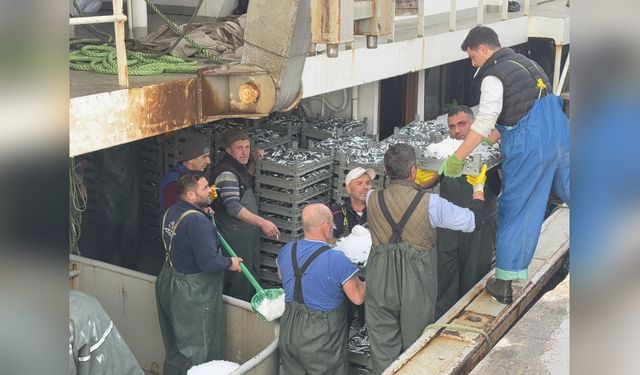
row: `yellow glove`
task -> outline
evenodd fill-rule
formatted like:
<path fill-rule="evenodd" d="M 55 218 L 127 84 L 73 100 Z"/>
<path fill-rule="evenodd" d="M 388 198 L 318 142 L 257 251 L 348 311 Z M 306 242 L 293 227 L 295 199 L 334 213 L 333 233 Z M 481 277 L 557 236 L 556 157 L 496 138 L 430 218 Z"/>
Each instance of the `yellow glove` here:
<path fill-rule="evenodd" d="M 211 190 L 210 197 L 211 202 L 215 201 L 216 198 L 217 200 L 218 194 L 218 188 L 213 184 L 211 185 L 210 186 Z"/>
<path fill-rule="evenodd" d="M 416 178 L 415 177 L 415 182 L 417 185 L 421 185 L 425 183 L 433 180 L 436 176 L 437 175 L 435 171 L 429 170 L 417 169 Z"/>
<path fill-rule="evenodd" d="M 487 165 L 485 162 L 482 167 L 480 174 L 476 176 L 471 176 L 467 175 L 467 182 L 473 186 L 473 191 L 475 192 L 480 191 L 484 191 L 484 185 L 486 181 L 486 177 Z"/>

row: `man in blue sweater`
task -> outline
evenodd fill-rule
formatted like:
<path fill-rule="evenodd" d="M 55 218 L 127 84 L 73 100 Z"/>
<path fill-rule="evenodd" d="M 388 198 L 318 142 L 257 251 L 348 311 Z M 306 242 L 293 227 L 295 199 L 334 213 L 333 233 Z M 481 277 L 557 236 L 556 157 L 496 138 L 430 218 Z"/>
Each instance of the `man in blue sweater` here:
<path fill-rule="evenodd" d="M 160 183 L 159 194 L 160 205 L 163 211 L 167 210 L 169 207 L 178 201 L 177 182 L 181 174 L 191 171 L 202 172 L 211 164 L 210 153 L 211 150 L 206 138 L 199 135 L 188 135 L 181 149 L 181 160 L 174 167 L 169 170 Z"/>
<path fill-rule="evenodd" d="M 203 174 L 195 172 L 187 172 L 178 178 L 177 187 L 179 200 L 165 212 L 162 225 L 162 236 L 165 247 L 165 261 L 156 282 L 156 295 L 159 319 L 164 344 L 166 352 L 164 370 L 164 375 L 183 374 L 192 366 L 222 358 L 223 310 L 222 295 L 224 270 L 240 271 L 241 258 L 222 257 L 219 252 L 217 231 L 210 215 L 203 210 L 211 204 L 211 189 Z"/>

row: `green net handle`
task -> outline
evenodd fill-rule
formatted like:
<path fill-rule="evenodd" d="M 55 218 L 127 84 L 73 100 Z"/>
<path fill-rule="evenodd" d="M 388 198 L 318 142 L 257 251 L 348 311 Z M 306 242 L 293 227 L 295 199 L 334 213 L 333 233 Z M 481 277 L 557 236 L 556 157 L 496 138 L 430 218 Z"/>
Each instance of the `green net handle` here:
<path fill-rule="evenodd" d="M 240 266 L 241 270 L 258 293 L 263 293 L 264 291 L 262 287 L 259 284 L 251 273 L 241 261 Z M 237 257 L 236 253 L 233 250 L 219 232 L 218 234 L 221 244 L 230 255 L 232 257 Z"/>

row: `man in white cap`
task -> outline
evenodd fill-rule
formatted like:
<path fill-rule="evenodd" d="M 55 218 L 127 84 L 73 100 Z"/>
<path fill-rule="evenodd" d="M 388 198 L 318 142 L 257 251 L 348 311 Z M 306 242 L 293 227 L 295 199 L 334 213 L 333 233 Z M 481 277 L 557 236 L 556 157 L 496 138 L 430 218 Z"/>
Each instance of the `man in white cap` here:
<path fill-rule="evenodd" d="M 355 225 L 361 225 L 365 224 L 367 220 L 366 211 L 366 203 L 365 201 L 367 194 L 371 188 L 372 181 L 376 175 L 374 169 L 365 169 L 361 167 L 356 167 L 349 172 L 345 179 L 345 189 L 349 196 L 344 199 L 343 203 L 333 205 L 332 210 L 334 221 L 334 236 L 337 238 L 349 235 Z"/>
<path fill-rule="evenodd" d="M 361 167 L 356 167 L 349 172 L 345 178 L 345 189 L 349 196 L 345 198 L 342 203 L 333 205 L 332 210 L 334 229 L 334 237 L 338 238 L 349 235 L 354 226 L 359 225 L 364 225 L 367 221 L 366 204 L 365 200 L 368 193 L 371 189 L 372 180 L 377 176 L 373 169 L 365 169 Z M 356 305 L 347 300 L 347 327 L 350 327 L 357 310 L 359 326 L 359 331 L 349 341 L 349 350 L 353 352 L 361 353 L 369 351 L 369 341 L 366 333 L 364 304 L 360 305 Z"/>

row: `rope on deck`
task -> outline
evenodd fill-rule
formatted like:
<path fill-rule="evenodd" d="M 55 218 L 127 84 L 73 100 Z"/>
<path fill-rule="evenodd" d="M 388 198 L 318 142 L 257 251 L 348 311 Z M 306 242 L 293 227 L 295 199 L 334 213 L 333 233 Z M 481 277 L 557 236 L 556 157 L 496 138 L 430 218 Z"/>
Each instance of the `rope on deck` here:
<path fill-rule="evenodd" d="M 482 335 L 485 339 L 487 344 L 492 348 L 492 342 L 490 337 L 483 329 L 475 327 L 460 324 L 450 323 L 434 323 L 427 326 L 424 331 L 425 332 L 430 329 L 439 329 L 443 328 L 448 329 L 459 331 L 464 331 L 476 333 Z"/>
<path fill-rule="evenodd" d="M 71 68 L 76 70 L 93 71 L 104 74 L 117 74 L 117 63 L 115 46 L 96 39 L 77 39 L 71 41 L 71 50 L 69 54 L 69 63 Z M 154 54 L 132 51 L 127 51 L 127 60 L 128 74 L 135 76 L 143 76 L 156 75 L 164 73 L 186 73 L 195 74 L 198 70 L 198 65 L 197 61 L 182 58 L 169 55 L 159 56 Z"/>
<path fill-rule="evenodd" d="M 195 41 L 188 35 L 184 32 L 181 31 L 179 26 L 173 22 L 157 8 L 155 4 L 150 0 L 144 0 L 149 6 L 159 17 L 165 21 L 171 30 L 175 33 L 180 36 L 195 48 L 196 48 L 199 54 L 206 58 L 211 62 L 215 64 L 220 65 L 227 63 L 229 61 L 220 58 L 212 53 L 206 48 L 202 46 Z"/>
<path fill-rule="evenodd" d="M 71 69 L 86 71 L 93 71 L 104 74 L 118 74 L 115 43 L 109 34 L 107 40 L 93 39 L 75 39 L 70 42 L 69 64 Z M 197 61 L 169 55 L 163 55 L 127 50 L 127 62 L 128 74 L 134 76 L 143 76 L 158 75 L 164 73 L 180 73 L 195 74 L 199 70 Z M 158 16 L 165 21 L 171 30 L 185 40 L 196 49 L 198 53 L 216 65 L 226 64 L 228 61 L 220 58 L 204 47 L 195 42 L 192 38 L 181 31 L 179 26 L 173 22 L 156 7 L 151 0 L 145 0 Z M 101 32 L 90 25 L 94 32 L 99 36 L 106 34 Z M 74 7 L 82 17 L 82 13 L 74 0 Z"/>

